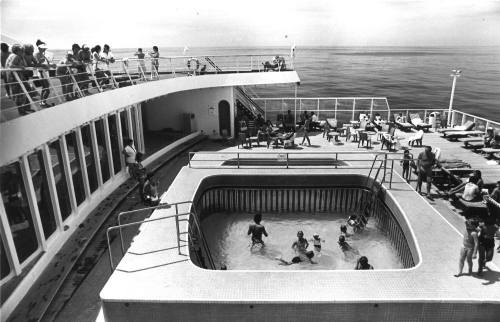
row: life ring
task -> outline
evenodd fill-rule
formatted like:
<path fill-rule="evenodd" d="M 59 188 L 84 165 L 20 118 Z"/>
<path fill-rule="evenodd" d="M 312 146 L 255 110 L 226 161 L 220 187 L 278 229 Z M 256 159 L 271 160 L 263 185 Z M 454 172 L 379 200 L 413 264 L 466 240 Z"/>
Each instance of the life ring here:
<path fill-rule="evenodd" d="M 193 70 L 198 70 L 200 66 L 200 63 L 198 59 L 194 58 L 190 58 L 189 60 L 188 58 L 187 65 L 188 69 Z"/>

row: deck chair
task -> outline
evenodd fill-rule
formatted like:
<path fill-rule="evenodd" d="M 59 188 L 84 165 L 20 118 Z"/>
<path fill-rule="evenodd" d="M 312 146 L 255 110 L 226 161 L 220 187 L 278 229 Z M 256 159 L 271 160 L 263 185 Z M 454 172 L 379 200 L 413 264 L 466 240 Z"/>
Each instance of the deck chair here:
<path fill-rule="evenodd" d="M 473 129 L 475 125 L 475 123 L 469 120 L 464 124 L 460 126 L 451 127 L 443 129 L 439 129 L 438 132 L 445 134 L 445 133 L 455 131 L 469 131 Z"/>
<path fill-rule="evenodd" d="M 452 131 L 444 133 L 443 132 L 443 137 L 447 138 L 447 139 L 455 141 L 459 138 L 461 138 L 471 136 L 477 136 L 485 133 L 483 132 L 485 131 L 471 130 L 465 130 L 461 131 Z"/>
<path fill-rule="evenodd" d="M 426 123 L 421 119 L 418 113 L 413 113 L 415 114 L 410 114 L 410 122 L 415 126 L 417 130 L 421 130 L 428 131 L 432 126 L 432 124 Z"/>
<path fill-rule="evenodd" d="M 404 116 L 394 115 L 394 117 L 395 123 L 398 128 L 403 131 L 409 131 L 415 126 L 412 124 L 407 122 L 406 117 Z"/>
<path fill-rule="evenodd" d="M 360 131 L 359 134 L 358 149 L 360 146 L 364 146 L 365 141 L 366 143 L 366 148 L 370 148 L 371 146 L 371 136 L 369 136 L 366 132 Z"/>
<path fill-rule="evenodd" d="M 423 142 L 422 144 L 424 134 L 424 130 L 422 129 L 420 129 L 416 134 L 408 139 L 408 145 L 410 146 L 414 146 L 415 144 L 418 146 L 422 146 Z"/>
<path fill-rule="evenodd" d="M 493 148 L 489 147 L 491 148 L 482 148 L 480 152 L 487 155 L 487 158 L 492 158 L 496 153 L 500 153 L 500 148 Z"/>

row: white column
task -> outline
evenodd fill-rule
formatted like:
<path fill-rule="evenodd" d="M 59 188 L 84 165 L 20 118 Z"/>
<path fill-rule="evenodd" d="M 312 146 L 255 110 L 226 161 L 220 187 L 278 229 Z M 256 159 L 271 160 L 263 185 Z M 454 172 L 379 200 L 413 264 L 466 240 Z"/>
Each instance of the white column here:
<path fill-rule="evenodd" d="M 77 205 L 73 182 L 71 167 L 66 141 L 65 135 L 61 135 L 59 141 L 61 152 L 63 164 L 64 171 L 66 178 L 66 183 L 71 206 L 72 210 L 72 213 L 76 213 L 77 209 Z"/>
<path fill-rule="evenodd" d="M 12 235 L 9 222 L 3 202 L 0 197 L 0 233 L 1 231 L 0 237 L 2 241 L 10 267 L 15 275 L 20 275 L 22 271 L 21 265 L 19 261 Z"/>
<path fill-rule="evenodd" d="M 33 183 L 27 155 L 26 154 L 22 156 L 20 164 L 24 185 L 25 190 L 28 202 L 30 213 L 33 223 L 34 229 L 39 245 L 43 251 L 46 251 L 47 247 L 41 219 L 40 216 L 38 207 L 36 194 Z"/>
<path fill-rule="evenodd" d="M 100 155 L 97 138 L 95 126 L 95 122 L 91 121 L 89 125 L 90 125 L 91 142 L 91 147 L 93 151 L 95 167 L 96 167 L 97 176 L 98 184 L 99 188 L 101 188 L 103 184 L 102 173 L 100 161 Z"/>
<path fill-rule="evenodd" d="M 57 192 L 56 184 L 53 171 L 53 167 L 52 162 L 49 145 L 45 143 L 42 148 L 43 164 L 44 162 L 45 171 L 47 178 L 47 184 L 49 189 L 49 193 L 51 200 L 52 207 L 58 229 L 58 230 L 62 231 L 64 226 L 59 204 Z"/>
<path fill-rule="evenodd" d="M 90 189 L 88 175 L 87 167 L 86 162 L 84 145 L 82 139 L 81 128 L 79 127 L 75 130 L 77 147 L 74 148 L 78 150 L 78 154 L 80 166 L 82 174 L 85 194 L 87 200 L 89 199 L 91 194 Z"/>
<path fill-rule="evenodd" d="M 120 153 L 122 150 L 123 152 L 123 141 L 122 128 L 121 121 L 120 112 L 117 112 L 115 113 L 116 117 L 116 124 L 118 139 L 118 145 Z M 120 157 L 120 162 L 122 170 L 122 171 L 126 169 L 125 166 L 125 162 L 123 157 Z"/>
<path fill-rule="evenodd" d="M 106 146 L 106 149 L 108 157 L 108 164 L 110 173 L 110 177 L 114 177 L 114 168 L 112 151 L 111 146 L 111 141 L 109 128 L 109 124 L 107 116 L 102 119 L 103 120 L 104 128 L 104 134 Z"/>

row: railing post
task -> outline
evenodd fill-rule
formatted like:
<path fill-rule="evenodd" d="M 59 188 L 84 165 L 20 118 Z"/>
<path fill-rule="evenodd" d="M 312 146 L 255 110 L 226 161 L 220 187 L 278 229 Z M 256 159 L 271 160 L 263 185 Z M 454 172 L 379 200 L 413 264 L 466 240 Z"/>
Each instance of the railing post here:
<path fill-rule="evenodd" d="M 237 153 L 237 167 L 239 170 L 240 166 L 240 155 L 241 154 Z"/>
<path fill-rule="evenodd" d="M 68 70 L 68 74 L 69 74 L 73 82 L 73 86 L 77 88 L 76 89 L 80 97 L 84 97 L 83 92 L 82 92 L 78 83 L 75 78 L 71 69 L 69 66 L 66 66 L 67 70 Z"/>
<path fill-rule="evenodd" d="M 339 168 L 338 167 L 338 153 L 335 153 L 335 169 Z"/>
<path fill-rule="evenodd" d="M 289 169 L 289 154 L 287 151 L 286 158 L 286 168 Z"/>
<path fill-rule="evenodd" d="M 451 112 L 451 122 L 450 126 L 454 126 L 456 121 L 456 113 L 453 109 Z"/>
<path fill-rule="evenodd" d="M 320 104 L 320 100 L 318 97 L 317 102 L 317 116 L 319 120 L 320 114 L 319 116 Z"/>
<path fill-rule="evenodd" d="M 389 189 L 393 188 L 392 187 L 393 174 L 394 168 L 394 159 L 392 159 L 391 170 L 390 176 Z"/>
<path fill-rule="evenodd" d="M 125 72 L 132 86 L 133 84 L 134 86 L 134 84 L 130 75 L 128 71 L 128 65 L 124 62 L 126 61 L 122 61 L 122 65 L 123 69 Z"/>
<path fill-rule="evenodd" d="M 49 86 L 52 91 L 57 98 L 60 104 L 64 103 L 64 102 L 59 94 L 58 96 L 57 93 L 50 77 L 50 75 L 47 75 L 45 74 L 49 72 L 44 70 L 42 72 L 44 78 L 46 78 L 49 83 Z"/>
<path fill-rule="evenodd" d="M 109 64 L 108 67 L 109 69 L 108 70 L 110 73 L 112 81 L 116 89 L 120 88 L 119 87 L 119 85 L 115 78 L 113 73 L 111 69 L 109 68 Z"/>
<path fill-rule="evenodd" d="M 462 118 L 461 125 L 464 125 L 466 122 L 466 114 L 462 114 Z"/>
<path fill-rule="evenodd" d="M 92 63 L 88 63 L 87 65 L 89 68 L 91 72 L 91 74 L 94 79 L 96 83 L 96 87 L 97 87 L 99 92 L 103 92 L 103 90 L 100 85 L 99 82 L 99 81 L 95 74 L 94 69 L 92 65 Z"/>
<path fill-rule="evenodd" d="M 352 115 L 351 120 L 353 120 L 354 122 L 355 118 L 355 97 L 353 100 L 353 104 Z"/>
<path fill-rule="evenodd" d="M 27 98 L 30 104 L 30 105 L 35 103 L 34 102 L 32 98 L 26 88 L 24 83 L 20 78 L 17 71 L 14 71 L 12 72 L 16 80 L 19 84 L 23 92 Z M 24 105 L 26 105 L 25 103 Z"/>
<path fill-rule="evenodd" d="M 179 213 L 178 215 L 177 210 L 178 208 L 176 206 L 176 211 L 175 220 L 176 228 L 177 242 L 178 254 L 181 255 L 180 235 L 179 220 Z"/>
<path fill-rule="evenodd" d="M 487 133 L 487 131 L 490 125 L 490 123 L 491 122 L 487 121 L 485 127 L 485 133 Z"/>
<path fill-rule="evenodd" d="M 337 112 L 338 104 L 338 100 L 339 99 L 335 98 L 335 107 L 334 114 L 334 118 L 337 119 Z"/>

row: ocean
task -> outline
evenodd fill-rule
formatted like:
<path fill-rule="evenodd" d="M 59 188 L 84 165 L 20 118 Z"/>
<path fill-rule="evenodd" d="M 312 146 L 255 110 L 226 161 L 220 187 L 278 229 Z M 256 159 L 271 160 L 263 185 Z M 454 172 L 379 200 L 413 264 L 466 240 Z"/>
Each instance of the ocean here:
<path fill-rule="evenodd" d="M 299 45 L 296 49 L 295 67 L 301 80 L 297 97 L 373 97 L 387 97 L 391 109 L 404 108 L 433 108 L 448 109 L 452 82 L 450 75 L 452 69 L 462 69 L 462 75 L 457 81 L 454 99 L 454 108 L 500 122 L 500 47 L 306 47 L 302 49 Z M 207 47 L 205 48 L 190 48 L 187 55 L 269 54 L 269 60 L 276 54 L 284 55 L 289 53 L 289 48 L 278 47 L 228 48 Z M 274 88 L 267 86 L 254 91 L 261 97 L 294 97 L 294 87 L 284 86 Z M 183 48 L 160 48 L 160 56 L 182 56 Z M 131 57 L 136 49 L 111 49 L 116 57 Z M 62 56 L 62 52 L 55 52 L 56 56 Z"/>

